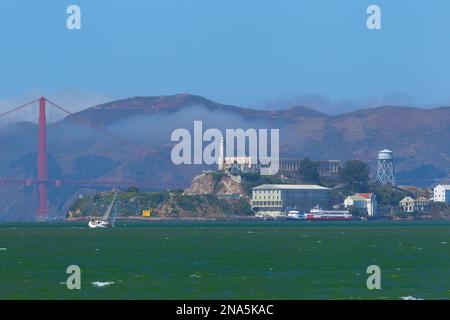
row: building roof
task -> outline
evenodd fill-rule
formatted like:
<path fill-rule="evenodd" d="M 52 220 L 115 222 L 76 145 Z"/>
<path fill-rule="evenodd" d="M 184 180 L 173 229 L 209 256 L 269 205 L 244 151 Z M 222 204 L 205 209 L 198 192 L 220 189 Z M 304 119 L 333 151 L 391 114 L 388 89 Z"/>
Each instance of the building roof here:
<path fill-rule="evenodd" d="M 252 188 L 252 190 L 271 190 L 275 189 L 282 190 L 331 190 L 328 188 L 317 185 L 297 184 L 265 184 Z"/>
<path fill-rule="evenodd" d="M 412 197 L 408 196 L 404 197 L 401 201 L 400 199 L 400 203 L 407 202 L 412 202 L 410 201 L 414 202 L 415 201 Z"/>
<path fill-rule="evenodd" d="M 359 195 L 350 195 L 345 198 L 345 200 L 362 201 L 363 201 L 367 202 L 368 198 L 363 197 Z"/>
<path fill-rule="evenodd" d="M 374 193 L 356 193 L 355 196 L 357 196 L 362 197 L 367 199 L 371 199 L 371 198 L 373 194 Z"/>
<path fill-rule="evenodd" d="M 446 190 L 450 190 L 450 185 L 445 185 L 441 184 L 439 185 L 438 185 L 434 188 L 438 187 L 442 187 Z"/>

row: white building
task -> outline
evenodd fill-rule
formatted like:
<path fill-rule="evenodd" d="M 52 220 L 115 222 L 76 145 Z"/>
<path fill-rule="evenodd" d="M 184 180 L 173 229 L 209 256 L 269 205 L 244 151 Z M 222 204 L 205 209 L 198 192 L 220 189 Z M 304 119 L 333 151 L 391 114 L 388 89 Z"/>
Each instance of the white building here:
<path fill-rule="evenodd" d="M 399 203 L 399 205 L 404 212 L 408 212 L 409 213 L 414 212 L 415 202 L 416 201 L 412 198 L 408 196 L 405 196 Z"/>
<path fill-rule="evenodd" d="M 434 188 L 433 193 L 433 201 L 436 202 L 441 202 L 445 203 L 450 204 L 450 185 L 438 185 Z"/>
<path fill-rule="evenodd" d="M 369 216 L 377 216 L 377 206 L 376 195 L 373 193 L 356 193 L 355 195 L 349 196 L 344 200 L 344 204 L 345 208 L 353 207 L 365 213 Z"/>
<path fill-rule="evenodd" d="M 291 209 L 295 209 L 301 211 L 308 211 L 312 208 L 318 205 L 325 209 L 329 208 L 330 202 L 329 188 L 316 185 L 304 185 L 282 184 L 267 184 L 252 188 L 252 195 L 251 206 L 257 215 L 270 216 L 276 217 L 284 211 Z"/>
<path fill-rule="evenodd" d="M 419 196 L 414 202 L 414 211 L 417 212 L 428 212 L 430 208 L 430 200 L 423 196 Z"/>
<path fill-rule="evenodd" d="M 430 207 L 430 202 L 426 197 L 420 196 L 416 199 L 410 198 L 412 197 L 407 196 L 400 201 L 399 204 L 400 207 L 403 211 L 408 213 L 417 212 L 421 213 L 428 212 Z"/>

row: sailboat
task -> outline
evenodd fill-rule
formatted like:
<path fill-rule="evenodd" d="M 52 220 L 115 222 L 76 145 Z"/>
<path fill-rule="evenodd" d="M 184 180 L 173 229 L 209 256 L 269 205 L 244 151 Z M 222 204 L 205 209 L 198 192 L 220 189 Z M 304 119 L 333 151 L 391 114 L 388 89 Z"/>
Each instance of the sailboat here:
<path fill-rule="evenodd" d="M 89 221 L 88 226 L 91 228 L 99 228 L 114 227 L 114 223 L 117 209 L 115 206 L 114 210 L 115 208 L 112 218 L 111 216 L 111 221 L 107 221 L 110 219 L 110 215 L 117 198 L 118 192 L 116 191 L 110 204 L 104 214 L 101 218 L 100 220 L 95 220 L 97 219 L 93 218 Z"/>

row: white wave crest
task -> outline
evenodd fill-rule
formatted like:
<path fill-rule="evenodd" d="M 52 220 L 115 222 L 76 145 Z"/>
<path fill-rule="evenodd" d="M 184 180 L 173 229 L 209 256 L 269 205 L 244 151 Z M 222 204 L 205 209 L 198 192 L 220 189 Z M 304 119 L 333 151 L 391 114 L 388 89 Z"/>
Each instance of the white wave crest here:
<path fill-rule="evenodd" d="M 103 287 L 108 286 L 114 284 L 114 282 L 113 281 L 107 282 L 109 281 L 104 282 L 96 281 L 97 282 L 92 282 L 93 285 L 97 287 Z"/>
<path fill-rule="evenodd" d="M 399 297 L 403 300 L 423 300 L 425 299 L 418 298 L 412 297 L 414 296 L 406 296 L 402 297 Z"/>

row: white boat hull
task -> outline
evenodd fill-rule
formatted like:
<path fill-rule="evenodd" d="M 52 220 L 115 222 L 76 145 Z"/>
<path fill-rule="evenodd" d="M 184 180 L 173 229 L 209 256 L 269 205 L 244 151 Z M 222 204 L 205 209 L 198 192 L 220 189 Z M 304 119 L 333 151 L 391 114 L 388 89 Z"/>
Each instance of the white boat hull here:
<path fill-rule="evenodd" d="M 108 222 L 107 222 L 100 220 L 91 220 L 90 222 L 89 220 L 88 226 L 91 228 L 104 228 L 109 226 Z"/>

